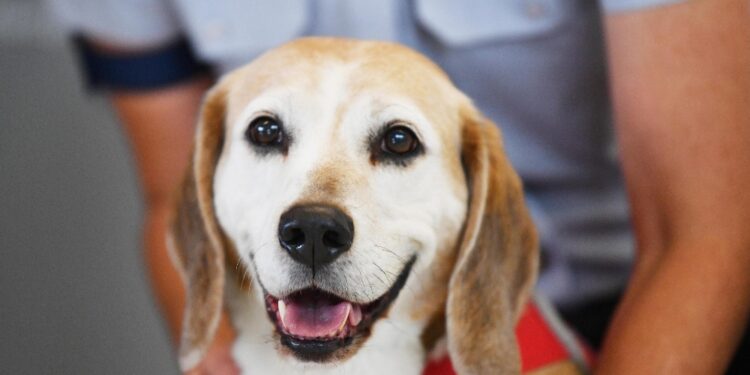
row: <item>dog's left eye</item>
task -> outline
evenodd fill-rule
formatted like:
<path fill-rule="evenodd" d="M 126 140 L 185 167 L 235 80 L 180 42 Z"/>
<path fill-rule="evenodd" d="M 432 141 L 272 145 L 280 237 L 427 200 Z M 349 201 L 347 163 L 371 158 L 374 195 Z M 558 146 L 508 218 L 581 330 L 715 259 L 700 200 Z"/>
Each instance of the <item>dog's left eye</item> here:
<path fill-rule="evenodd" d="M 283 147 L 286 141 L 283 127 L 279 120 L 269 116 L 262 116 L 253 120 L 248 127 L 245 134 L 246 138 L 254 145 L 264 147 Z"/>
<path fill-rule="evenodd" d="M 403 166 L 407 165 L 412 159 L 423 152 L 423 148 L 418 137 L 413 130 L 407 126 L 399 124 L 389 126 L 382 130 L 379 135 L 374 137 L 370 146 L 371 154 L 371 161 L 373 164 L 381 162 Z"/>
<path fill-rule="evenodd" d="M 381 147 L 383 151 L 398 155 L 405 155 L 415 151 L 419 144 L 417 137 L 412 130 L 404 126 L 394 126 L 386 132 L 383 138 Z"/>

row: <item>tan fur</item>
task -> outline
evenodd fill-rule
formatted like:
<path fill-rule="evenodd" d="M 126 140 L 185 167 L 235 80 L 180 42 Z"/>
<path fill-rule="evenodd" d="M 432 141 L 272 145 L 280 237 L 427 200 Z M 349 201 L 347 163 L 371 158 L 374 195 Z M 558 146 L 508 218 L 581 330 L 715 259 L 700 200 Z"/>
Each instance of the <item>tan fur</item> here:
<path fill-rule="evenodd" d="M 187 299 L 186 314 L 183 321 L 183 331 L 180 353 L 183 368 L 189 368 L 195 365 L 193 358 L 200 358 L 212 340 L 223 304 L 225 247 L 225 239 L 218 226 L 213 212 L 212 197 L 212 187 L 213 173 L 222 144 L 225 107 L 225 93 L 220 86 L 209 93 L 202 109 L 192 165 L 185 178 L 177 198 L 177 204 L 170 222 L 171 240 L 174 252 L 186 277 L 187 283 Z"/>
<path fill-rule="evenodd" d="M 357 179 L 354 171 L 346 170 L 345 163 L 340 162 L 334 158 L 334 159 L 316 169 L 307 179 L 311 182 L 306 187 L 306 191 L 303 195 L 303 199 L 307 201 L 333 203 L 337 201 L 342 191 L 347 188 L 346 184 Z"/>
<path fill-rule="evenodd" d="M 429 311 L 431 317 L 422 335 L 423 344 L 427 350 L 432 350 L 436 340 L 446 333 L 446 324 L 438 319 L 445 318 L 449 329 L 449 346 L 454 365 L 461 374 L 520 373 L 520 365 L 515 336 L 515 325 L 530 293 L 536 277 L 538 257 L 536 233 L 524 205 L 520 181 L 504 156 L 501 139 L 496 126 L 486 119 L 469 103 L 464 103 L 460 113 L 462 117 L 462 157 L 471 191 L 470 209 L 460 247 L 433 263 L 434 283 L 415 304 L 415 317 Z"/>
<path fill-rule="evenodd" d="M 447 307 L 448 346 L 454 366 L 461 374 L 520 374 L 519 354 L 515 338 L 515 325 L 535 280 L 538 255 L 536 234 L 523 201 L 520 181 L 503 154 L 501 140 L 496 126 L 484 118 L 472 107 L 467 105 L 463 111 L 463 159 L 466 166 L 471 192 L 470 209 L 458 259 L 450 283 Z"/>

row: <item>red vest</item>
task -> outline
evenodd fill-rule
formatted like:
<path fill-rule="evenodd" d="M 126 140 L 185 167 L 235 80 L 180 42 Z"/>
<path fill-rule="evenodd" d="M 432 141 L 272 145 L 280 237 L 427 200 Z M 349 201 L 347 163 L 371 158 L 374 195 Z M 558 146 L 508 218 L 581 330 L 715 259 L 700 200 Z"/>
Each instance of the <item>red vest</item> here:
<path fill-rule="evenodd" d="M 567 329 L 552 309 L 548 307 L 546 302 L 535 300 L 528 304 L 516 327 L 516 337 L 519 345 L 522 369 L 522 373 L 527 373 L 558 362 L 571 361 L 581 366 L 583 370 L 588 369 L 592 363 L 593 359 L 592 353 L 574 335 L 571 331 Z M 445 357 L 428 363 L 422 375 L 456 375 L 447 354 Z"/>

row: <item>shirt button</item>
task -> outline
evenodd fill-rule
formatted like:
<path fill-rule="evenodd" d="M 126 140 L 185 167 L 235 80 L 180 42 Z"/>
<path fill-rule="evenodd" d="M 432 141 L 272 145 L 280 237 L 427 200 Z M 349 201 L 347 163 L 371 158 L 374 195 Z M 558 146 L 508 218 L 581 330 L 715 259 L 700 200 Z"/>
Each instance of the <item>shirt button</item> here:
<path fill-rule="evenodd" d="M 540 18 L 546 14 L 546 10 L 544 6 L 540 3 L 536 1 L 532 1 L 527 5 L 526 10 L 527 15 L 531 18 L 534 19 Z"/>
<path fill-rule="evenodd" d="M 219 21 L 215 21 L 213 22 L 209 22 L 204 28 L 203 32 L 205 36 L 208 40 L 215 40 L 220 39 L 226 36 L 227 32 L 225 25 Z"/>

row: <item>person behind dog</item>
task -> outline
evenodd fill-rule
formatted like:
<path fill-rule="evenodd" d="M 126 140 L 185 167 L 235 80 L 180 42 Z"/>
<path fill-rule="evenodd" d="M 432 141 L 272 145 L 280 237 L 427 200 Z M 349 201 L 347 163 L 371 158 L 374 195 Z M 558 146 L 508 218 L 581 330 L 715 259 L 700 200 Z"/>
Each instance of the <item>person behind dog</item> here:
<path fill-rule="evenodd" d="M 170 195 L 187 164 L 196 116 L 202 96 L 215 77 L 283 42 L 303 35 L 331 35 L 396 41 L 423 52 L 443 67 L 480 108 L 502 127 L 508 154 L 524 181 L 527 200 L 540 233 L 543 255 L 539 289 L 553 300 L 568 320 L 601 352 L 597 371 L 609 374 L 658 373 L 741 373 L 748 369 L 747 340 L 729 368 L 731 357 L 740 341 L 750 307 L 750 197 L 742 188 L 750 184 L 750 6 L 746 0 L 635 0 L 565 1 L 561 0 L 467 1 L 294 1 L 202 2 L 147 0 L 129 2 L 60 0 L 50 3 L 74 35 L 89 86 L 107 93 L 132 145 L 147 210 L 145 225 L 146 257 L 154 289 L 176 339 L 184 303 L 181 283 L 169 260 L 163 240 Z M 215 345 L 201 366 L 204 373 L 217 374 L 235 371 L 228 349 L 233 334 L 225 318 Z"/>

